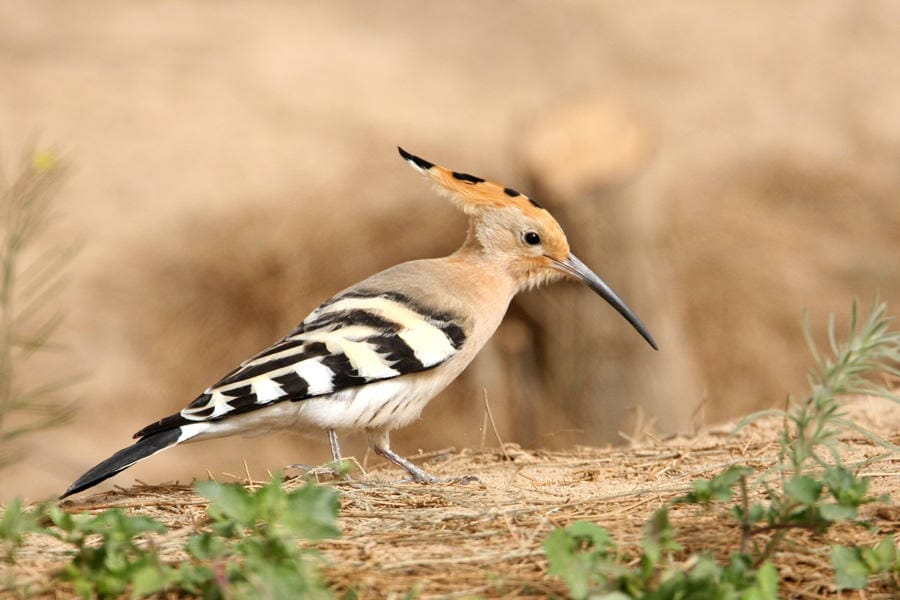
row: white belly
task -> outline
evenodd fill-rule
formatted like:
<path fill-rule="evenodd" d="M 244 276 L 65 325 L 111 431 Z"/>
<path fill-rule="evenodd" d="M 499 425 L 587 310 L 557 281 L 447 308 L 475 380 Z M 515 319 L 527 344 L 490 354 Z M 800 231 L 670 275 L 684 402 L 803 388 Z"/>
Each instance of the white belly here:
<path fill-rule="evenodd" d="M 257 435 L 280 429 L 293 429 L 304 431 L 333 429 L 341 431 L 366 429 L 388 431 L 403 427 L 417 419 L 428 402 L 448 385 L 458 373 L 426 371 L 414 375 L 395 378 L 346 389 L 330 395 L 310 398 L 296 402 L 284 401 L 243 414 L 219 421 L 204 423 L 207 427 L 189 441 L 194 441 L 236 434 Z"/>

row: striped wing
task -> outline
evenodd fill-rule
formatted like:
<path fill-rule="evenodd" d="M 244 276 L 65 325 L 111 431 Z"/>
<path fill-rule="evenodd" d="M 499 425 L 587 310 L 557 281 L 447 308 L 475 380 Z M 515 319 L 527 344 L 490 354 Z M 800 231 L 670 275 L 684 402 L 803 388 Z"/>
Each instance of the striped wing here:
<path fill-rule="evenodd" d="M 248 360 L 204 392 L 179 413 L 165 418 L 139 431 L 134 437 L 142 437 L 187 424 L 212 421 L 262 408 L 277 402 L 296 401 L 329 394 L 347 388 L 433 368 L 449 359 L 463 346 L 466 336 L 458 318 L 451 314 L 431 311 L 399 293 L 347 292 L 330 300 L 311 313 L 293 332 L 272 346 Z"/>

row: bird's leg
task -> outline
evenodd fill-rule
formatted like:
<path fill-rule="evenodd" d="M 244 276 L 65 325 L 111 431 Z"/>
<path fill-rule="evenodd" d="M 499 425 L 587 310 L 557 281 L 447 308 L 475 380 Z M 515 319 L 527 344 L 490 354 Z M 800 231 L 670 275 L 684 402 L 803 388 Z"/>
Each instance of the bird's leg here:
<path fill-rule="evenodd" d="M 329 439 L 330 444 L 334 463 L 340 463 L 342 459 L 340 444 L 335 429 L 328 429 L 327 432 Z"/>
<path fill-rule="evenodd" d="M 345 480 L 352 480 L 348 473 L 344 472 L 342 455 L 339 440 L 335 429 L 327 429 L 333 460 L 331 464 L 313 468 L 306 465 L 298 464 L 291 465 L 289 466 L 305 472 L 306 475 L 311 475 L 315 476 L 326 473 Z"/>
<path fill-rule="evenodd" d="M 406 470 L 410 475 L 413 482 L 420 483 L 437 483 L 439 480 L 418 467 L 408 460 L 397 454 L 390 449 L 389 431 L 383 429 L 369 429 L 367 433 L 370 445 L 375 452 L 398 466 Z"/>
<path fill-rule="evenodd" d="M 426 484 L 431 483 L 439 483 L 441 480 L 429 474 L 408 460 L 397 454 L 388 447 L 383 447 L 374 446 L 373 448 L 376 453 L 382 456 L 398 466 L 406 470 L 410 475 L 413 482 Z"/>
<path fill-rule="evenodd" d="M 369 430 L 368 433 L 370 443 L 374 451 L 379 455 L 385 458 L 396 465 L 406 470 L 410 475 L 411 482 L 426 484 L 443 483 L 463 483 L 478 482 L 477 477 L 469 476 L 449 478 L 444 479 L 435 477 L 431 475 L 405 458 L 391 450 L 389 442 L 389 436 L 387 431 L 375 431 Z"/>
<path fill-rule="evenodd" d="M 341 452 L 339 440 L 336 431 L 330 427 L 327 431 L 328 436 L 332 453 L 333 461 L 329 468 L 337 477 L 348 481 L 352 479 L 350 476 L 348 471 L 353 469 L 345 468 Z"/>

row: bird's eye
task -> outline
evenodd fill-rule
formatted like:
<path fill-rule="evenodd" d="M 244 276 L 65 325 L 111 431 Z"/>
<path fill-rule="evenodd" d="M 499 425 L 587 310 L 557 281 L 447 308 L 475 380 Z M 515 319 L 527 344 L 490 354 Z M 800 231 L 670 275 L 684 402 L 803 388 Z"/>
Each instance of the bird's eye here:
<path fill-rule="evenodd" d="M 541 243 L 541 239 L 539 234 L 533 231 L 528 231 L 523 234 L 523 239 L 526 244 L 533 246 L 539 245 Z"/>

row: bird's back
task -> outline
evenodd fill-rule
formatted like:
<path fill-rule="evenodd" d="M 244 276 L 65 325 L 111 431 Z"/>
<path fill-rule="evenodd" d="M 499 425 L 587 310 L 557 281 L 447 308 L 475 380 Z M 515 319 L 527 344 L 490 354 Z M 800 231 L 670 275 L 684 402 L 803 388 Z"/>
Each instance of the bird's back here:
<path fill-rule="evenodd" d="M 499 323 L 508 301 L 497 316 L 482 320 L 475 320 L 471 304 L 478 302 L 478 297 L 464 281 L 454 282 L 455 294 L 441 293 L 447 285 L 436 285 L 435 279 L 455 278 L 452 259 L 444 258 L 412 261 L 392 267 L 340 292 L 315 309 L 291 333 L 245 362 L 203 392 L 184 409 L 144 428 L 134 435 L 139 438 L 183 426 L 193 426 L 191 437 L 199 439 L 235 433 L 239 423 L 257 426 L 259 418 L 233 419 L 245 413 L 268 410 L 280 402 L 299 403 L 315 398 L 329 399 L 343 391 L 380 381 L 409 376 L 432 369 L 452 359 L 461 363 L 447 379 L 445 385 L 468 364 Z M 217 423 L 226 419 L 233 423 L 217 428 Z M 298 411 L 283 407 L 278 413 Z M 285 427 L 297 424 L 285 418 Z"/>

